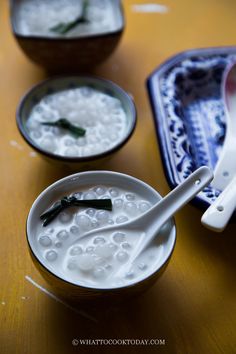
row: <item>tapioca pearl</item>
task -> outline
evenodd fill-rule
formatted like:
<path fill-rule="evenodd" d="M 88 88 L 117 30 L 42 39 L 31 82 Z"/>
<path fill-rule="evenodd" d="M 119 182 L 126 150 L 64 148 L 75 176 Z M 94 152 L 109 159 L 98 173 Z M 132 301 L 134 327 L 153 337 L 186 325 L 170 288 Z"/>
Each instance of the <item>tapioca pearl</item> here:
<path fill-rule="evenodd" d="M 99 279 L 104 278 L 106 274 L 105 271 L 106 270 L 102 267 L 98 267 L 93 270 L 93 274 L 94 278 Z"/>
<path fill-rule="evenodd" d="M 103 237 L 95 237 L 93 240 L 93 242 L 95 245 L 102 244 L 106 243 L 106 239 Z"/>
<path fill-rule="evenodd" d="M 109 219 L 108 222 L 109 225 L 113 225 L 114 223 L 115 222 L 111 219 Z"/>
<path fill-rule="evenodd" d="M 93 254 L 94 253 L 95 247 L 93 246 L 88 246 L 86 249 L 86 253 Z"/>
<path fill-rule="evenodd" d="M 77 262 L 78 268 L 83 271 L 89 271 L 93 269 L 95 265 L 95 261 L 93 256 L 89 254 L 83 254 L 78 257 Z"/>
<path fill-rule="evenodd" d="M 37 120 L 29 119 L 27 123 L 27 128 L 32 131 L 33 130 L 37 130 L 41 127 L 40 126 L 39 122 L 35 121 Z"/>
<path fill-rule="evenodd" d="M 77 148 L 75 147 L 77 146 L 73 146 L 66 148 L 64 152 L 64 155 L 70 157 L 70 156 L 74 157 L 72 156 L 77 156 L 78 154 L 79 153 Z"/>
<path fill-rule="evenodd" d="M 120 262 L 122 262 L 122 263 L 127 261 L 129 257 L 129 254 L 127 252 L 123 251 L 119 251 L 116 255 L 117 260 Z"/>
<path fill-rule="evenodd" d="M 36 140 L 41 138 L 42 136 L 42 132 L 38 130 L 34 130 L 36 131 L 32 131 L 30 135 L 31 135 L 32 138 Z"/>
<path fill-rule="evenodd" d="M 53 250 L 49 250 L 51 251 L 47 251 L 46 254 L 45 258 L 49 261 L 52 262 L 56 260 L 58 256 L 57 252 Z"/>
<path fill-rule="evenodd" d="M 91 223 L 91 227 L 94 229 L 98 228 L 100 225 L 98 221 L 96 220 L 92 220 Z"/>
<path fill-rule="evenodd" d="M 111 117 L 107 115 L 103 115 L 101 118 L 101 123 L 103 123 L 106 127 L 107 124 L 111 124 L 112 122 L 112 121 Z"/>
<path fill-rule="evenodd" d="M 109 244 L 97 245 L 95 249 L 95 252 L 98 256 L 106 258 L 110 258 L 116 252 L 117 248 L 114 244 L 110 243 Z"/>
<path fill-rule="evenodd" d="M 43 112 L 43 110 L 42 106 L 38 105 L 34 107 L 34 110 L 35 112 L 40 114 L 40 116 Z"/>
<path fill-rule="evenodd" d="M 118 140 L 119 136 L 119 134 L 117 133 L 111 133 L 109 136 L 109 140 L 112 142 L 116 142 Z"/>
<path fill-rule="evenodd" d="M 131 202 L 126 202 L 124 205 L 124 209 L 127 214 L 131 216 L 137 216 L 138 214 L 138 208 L 136 204 L 137 203 Z"/>
<path fill-rule="evenodd" d="M 143 213 L 147 211 L 151 208 L 151 204 L 148 202 L 142 201 L 144 202 L 140 202 L 138 206 L 138 207 L 140 211 L 141 212 Z"/>
<path fill-rule="evenodd" d="M 48 247 L 52 245 L 52 241 L 50 237 L 46 235 L 43 235 L 39 237 L 39 241 L 40 245 L 44 247 Z"/>
<path fill-rule="evenodd" d="M 69 237 L 69 232 L 65 230 L 62 230 L 58 232 L 56 236 L 60 241 L 64 241 L 68 239 Z"/>
<path fill-rule="evenodd" d="M 66 138 L 64 141 L 64 145 L 68 147 L 72 146 L 76 143 L 75 142 L 72 138 Z"/>
<path fill-rule="evenodd" d="M 94 188 L 95 193 L 99 196 L 103 196 L 106 192 L 106 188 L 102 186 L 98 186 Z"/>
<path fill-rule="evenodd" d="M 59 220 L 62 224 L 66 224 L 70 222 L 71 222 L 71 221 L 73 217 L 71 213 L 67 212 L 63 211 L 65 212 L 62 212 L 60 213 L 58 218 Z"/>
<path fill-rule="evenodd" d="M 53 127 L 47 126 L 42 126 L 41 128 L 42 132 L 47 133 L 53 133 Z"/>
<path fill-rule="evenodd" d="M 111 264 L 105 264 L 104 267 L 107 271 L 111 271 L 113 268 Z"/>
<path fill-rule="evenodd" d="M 54 140 L 55 139 L 51 139 L 46 137 L 44 138 L 40 141 L 40 144 L 41 148 L 47 151 L 54 152 L 56 150 L 57 146 Z"/>
<path fill-rule="evenodd" d="M 87 137 L 87 140 L 89 144 L 95 144 L 99 142 L 99 138 L 95 135 L 91 135 Z"/>
<path fill-rule="evenodd" d="M 109 216 L 109 212 L 105 210 L 101 210 L 96 213 L 96 217 L 99 223 L 102 225 L 107 223 L 110 215 Z"/>
<path fill-rule="evenodd" d="M 139 269 L 143 271 L 147 269 L 147 264 L 143 263 L 139 263 L 138 266 Z"/>
<path fill-rule="evenodd" d="M 86 212 L 86 214 L 90 217 L 94 217 L 95 213 L 96 213 L 95 209 L 89 208 L 91 209 L 87 209 Z"/>
<path fill-rule="evenodd" d="M 110 141 L 108 140 L 103 140 L 101 143 L 101 148 L 100 146 L 102 152 L 104 149 L 105 151 L 111 148 L 111 144 L 112 145 Z"/>
<path fill-rule="evenodd" d="M 87 127 L 93 127 L 95 123 L 94 118 L 90 116 L 91 117 L 87 118 L 88 119 L 84 122 L 84 126 Z M 89 140 L 88 142 L 90 142 Z"/>
<path fill-rule="evenodd" d="M 134 201 L 135 200 L 135 196 L 136 195 L 129 193 L 125 195 L 126 199 L 129 201 Z"/>
<path fill-rule="evenodd" d="M 58 127 L 52 127 L 52 133 L 57 137 L 61 136 L 62 132 L 61 131 Z"/>
<path fill-rule="evenodd" d="M 80 147 L 82 147 L 86 145 L 87 143 L 87 139 L 82 137 L 80 138 L 78 138 L 77 141 L 77 145 Z"/>
<path fill-rule="evenodd" d="M 110 196 L 108 195 L 104 195 L 99 198 L 101 199 L 110 199 Z"/>
<path fill-rule="evenodd" d="M 94 255 L 94 258 L 95 264 L 101 266 L 101 265 L 105 265 L 106 263 L 106 259 L 103 257 L 99 257 L 101 256 Z"/>
<path fill-rule="evenodd" d="M 109 137 L 108 136 L 108 134 L 107 127 L 101 127 L 99 130 L 99 135 L 103 138 Z"/>
<path fill-rule="evenodd" d="M 63 244 L 61 244 L 63 243 L 59 241 L 55 241 L 55 247 L 57 248 L 61 248 Z"/>
<path fill-rule="evenodd" d="M 73 258 L 70 258 L 67 263 L 67 267 L 69 270 L 73 270 L 77 269 L 77 259 Z"/>
<path fill-rule="evenodd" d="M 121 247 L 126 250 L 130 250 L 132 247 L 132 245 L 130 243 L 126 242 L 125 242 L 121 244 Z"/>
<path fill-rule="evenodd" d="M 84 215 L 77 214 L 75 220 L 78 226 L 84 231 L 89 230 L 91 227 L 92 226 L 90 218 L 88 216 Z"/>
<path fill-rule="evenodd" d="M 69 254 L 73 256 L 80 255 L 83 253 L 83 250 L 81 246 L 74 246 L 70 249 L 69 253 L 71 253 Z"/>
<path fill-rule="evenodd" d="M 133 269 L 131 269 L 125 273 L 125 278 L 129 279 L 133 279 L 135 277 L 135 273 Z"/>
<path fill-rule="evenodd" d="M 121 232 L 116 232 L 112 237 L 114 241 L 114 242 L 119 243 L 121 243 L 126 240 L 126 234 Z"/>
<path fill-rule="evenodd" d="M 115 199 L 113 203 L 114 209 L 118 210 L 122 209 L 124 203 L 123 199 L 119 198 L 117 199 Z"/>
<path fill-rule="evenodd" d="M 114 188 L 110 188 L 112 189 L 109 189 L 109 192 L 112 198 L 114 198 L 118 197 L 120 193 L 118 189 Z"/>
<path fill-rule="evenodd" d="M 87 87 L 84 87 L 80 88 L 80 93 L 82 97 L 87 98 L 91 98 L 94 94 L 94 90 L 91 88 Z"/>
<path fill-rule="evenodd" d="M 78 199 L 81 199 L 83 194 L 82 192 L 78 192 L 74 193 L 70 196 L 73 196 Z"/>
<path fill-rule="evenodd" d="M 92 153 L 92 150 L 90 146 L 85 146 L 83 149 L 82 155 L 84 156 L 88 156 L 92 155 L 91 151 Z"/>
<path fill-rule="evenodd" d="M 116 218 L 116 223 L 119 224 L 124 223 L 129 220 L 127 216 L 123 215 L 121 215 Z"/>
<path fill-rule="evenodd" d="M 70 227 L 70 233 L 73 235 L 78 235 L 80 232 L 80 230 L 78 226 L 74 225 Z"/>
<path fill-rule="evenodd" d="M 92 191 L 91 191 L 84 193 L 83 199 L 85 200 L 96 199 L 97 199 L 97 195 Z"/>

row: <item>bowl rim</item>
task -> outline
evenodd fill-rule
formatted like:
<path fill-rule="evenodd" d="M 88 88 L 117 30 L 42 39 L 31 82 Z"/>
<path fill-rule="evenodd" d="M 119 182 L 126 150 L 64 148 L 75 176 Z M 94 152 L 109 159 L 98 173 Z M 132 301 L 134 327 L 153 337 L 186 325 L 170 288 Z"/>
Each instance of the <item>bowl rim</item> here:
<path fill-rule="evenodd" d="M 97 288 L 74 283 L 66 279 L 63 279 L 60 275 L 56 274 L 51 270 L 47 268 L 45 264 L 40 260 L 34 251 L 31 245 L 28 230 L 30 219 L 34 211 L 37 204 L 43 196 L 56 187 L 61 184 L 63 185 L 67 181 L 82 175 L 83 176 L 94 174 L 95 175 L 115 175 L 119 177 L 132 180 L 132 182 L 137 183 L 142 185 L 158 196 L 162 199 L 162 195 L 158 192 L 151 186 L 145 182 L 137 178 L 130 175 L 118 172 L 105 170 L 96 170 L 92 171 L 80 172 L 70 175 L 58 180 L 47 187 L 42 191 L 34 201 L 28 213 L 26 220 L 25 230 L 27 242 L 30 251 L 36 260 L 42 268 L 52 276 L 56 277 L 56 279 L 67 285 L 89 291 L 107 293 L 115 291 L 123 290 L 128 288 L 132 288 L 138 285 L 147 281 L 152 278 L 160 272 L 168 263 L 172 255 L 175 248 L 177 236 L 177 231 L 175 219 L 176 218 L 172 217 L 168 220 L 172 222 L 174 231 L 173 233 L 174 241 L 171 247 L 170 251 L 166 256 L 164 262 L 153 272 L 146 277 L 133 283 L 122 286 L 111 288 Z"/>
<path fill-rule="evenodd" d="M 74 74 L 76 75 L 57 75 L 46 79 L 34 85 L 24 94 L 19 103 L 16 112 L 16 121 L 19 132 L 26 142 L 28 144 L 35 150 L 39 153 L 45 156 L 54 160 L 61 161 L 67 163 L 71 163 L 88 162 L 98 160 L 106 157 L 112 154 L 117 151 L 126 144 L 134 132 L 137 124 L 137 110 L 133 98 L 122 88 L 118 85 L 112 81 L 107 79 L 96 76 L 84 75 Z M 30 137 L 26 130 L 22 121 L 22 113 L 24 106 L 28 99 L 31 94 L 51 82 L 61 81 L 71 79 L 79 79 L 92 80 L 96 82 L 101 82 L 111 87 L 114 91 L 118 91 L 123 95 L 127 102 L 131 111 L 131 123 L 129 128 L 123 138 L 114 146 L 110 149 L 100 153 L 92 155 L 86 156 L 77 156 L 72 157 L 55 154 L 43 149 L 35 142 Z"/>
<path fill-rule="evenodd" d="M 56 37 L 52 37 L 44 35 L 35 35 L 31 34 L 29 35 L 20 33 L 17 29 L 16 24 L 16 22 L 14 16 L 15 10 L 14 8 L 17 1 L 15 0 L 10 0 L 10 22 L 12 31 L 16 38 L 27 40 L 43 41 L 41 40 L 58 43 L 66 41 L 73 42 L 81 40 L 81 41 L 86 40 L 90 40 L 100 38 L 105 38 L 116 35 L 121 34 L 124 30 L 126 26 L 126 22 L 124 9 L 123 4 L 121 0 L 118 0 L 118 6 L 120 11 L 121 19 L 121 25 L 115 30 L 99 34 L 99 33 L 90 34 L 82 36 L 65 37 L 61 36 Z"/>

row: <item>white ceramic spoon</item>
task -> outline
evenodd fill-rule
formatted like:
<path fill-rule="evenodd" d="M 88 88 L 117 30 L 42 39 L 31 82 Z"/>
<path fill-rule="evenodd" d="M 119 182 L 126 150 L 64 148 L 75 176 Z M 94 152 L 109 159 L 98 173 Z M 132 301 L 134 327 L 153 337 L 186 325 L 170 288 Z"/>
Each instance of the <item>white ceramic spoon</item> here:
<path fill-rule="evenodd" d="M 227 71 L 223 79 L 222 92 L 225 107 L 225 111 L 227 123 L 227 127 L 225 139 L 222 151 L 219 159 L 214 171 L 215 178 L 212 182 L 213 187 L 222 191 L 218 198 L 210 206 L 203 215 L 201 221 L 204 226 L 214 231 L 219 232 L 223 231 L 234 211 L 236 206 L 236 62 Z"/>
<path fill-rule="evenodd" d="M 129 260 L 121 267 L 129 268 L 135 260 L 158 234 L 162 226 L 181 208 L 197 194 L 207 185 L 208 185 L 213 178 L 213 172 L 208 167 L 204 166 L 198 169 L 189 176 L 184 182 L 179 185 L 145 213 L 135 219 L 119 225 L 115 225 L 104 228 L 101 230 L 94 230 L 87 233 L 81 238 L 78 238 L 73 244 L 78 242 L 85 237 L 94 236 L 104 236 L 113 232 L 117 231 L 128 232 L 126 231 L 136 232 L 141 235 L 140 240 L 134 250 Z"/>

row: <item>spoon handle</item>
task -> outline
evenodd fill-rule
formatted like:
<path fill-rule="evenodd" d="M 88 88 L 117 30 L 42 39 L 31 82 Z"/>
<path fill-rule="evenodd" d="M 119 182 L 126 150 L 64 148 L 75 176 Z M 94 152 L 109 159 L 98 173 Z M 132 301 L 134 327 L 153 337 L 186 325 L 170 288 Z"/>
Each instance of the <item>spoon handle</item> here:
<path fill-rule="evenodd" d="M 204 166 L 198 169 L 189 176 L 184 182 L 179 185 L 166 196 L 157 204 L 151 209 L 138 219 L 135 228 L 145 229 L 147 224 L 148 233 L 143 236 L 138 244 L 131 257 L 126 265 L 130 266 L 152 240 L 157 234 L 160 229 L 167 221 L 170 218 L 181 208 L 205 187 L 213 178 L 213 173 L 208 167 Z"/>
<path fill-rule="evenodd" d="M 201 221 L 204 226 L 214 231 L 218 232 L 222 232 L 225 228 L 236 207 L 236 175 L 225 189 L 206 211 L 203 215 Z"/>
<path fill-rule="evenodd" d="M 213 178 L 213 172 L 206 166 L 202 166 L 194 172 L 185 180 L 173 190 L 169 193 L 147 212 L 140 217 L 137 221 L 140 226 L 145 224 L 149 225 L 153 224 L 155 230 L 159 230 L 160 227 L 181 208 L 186 204 L 204 188 Z"/>

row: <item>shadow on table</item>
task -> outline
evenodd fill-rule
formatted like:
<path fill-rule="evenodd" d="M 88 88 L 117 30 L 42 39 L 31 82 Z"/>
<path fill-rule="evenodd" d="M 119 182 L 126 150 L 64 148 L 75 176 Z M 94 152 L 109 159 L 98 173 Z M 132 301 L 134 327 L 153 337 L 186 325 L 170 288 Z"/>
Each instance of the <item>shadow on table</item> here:
<path fill-rule="evenodd" d="M 159 295 L 155 285 L 152 289 L 137 298 L 130 299 L 121 304 L 109 307 L 105 303 L 98 307 L 84 308 L 84 306 L 71 304 L 74 308 L 85 311 L 85 313 L 95 319 L 95 321 L 86 318 L 70 310 L 52 312 L 50 325 L 51 335 L 57 337 L 60 345 L 61 353 L 79 352 L 90 351 L 94 349 L 99 353 L 103 353 L 107 351 L 117 353 L 121 353 L 121 351 L 132 353 L 140 353 L 146 351 L 150 352 L 154 350 L 163 353 L 177 353 L 171 327 L 168 324 L 168 320 L 166 316 L 168 304 L 167 302 L 164 307 L 161 298 L 163 294 Z M 136 339 L 140 340 L 147 339 L 155 339 L 160 344 L 156 345 L 110 345 L 106 344 L 100 345 L 82 345 L 76 342 L 77 346 L 72 344 L 73 339 L 79 340 L 82 339 L 89 339 L 93 340 L 100 339 Z M 165 344 L 160 343 L 165 339 Z"/>

